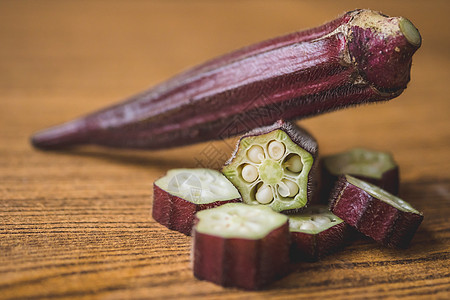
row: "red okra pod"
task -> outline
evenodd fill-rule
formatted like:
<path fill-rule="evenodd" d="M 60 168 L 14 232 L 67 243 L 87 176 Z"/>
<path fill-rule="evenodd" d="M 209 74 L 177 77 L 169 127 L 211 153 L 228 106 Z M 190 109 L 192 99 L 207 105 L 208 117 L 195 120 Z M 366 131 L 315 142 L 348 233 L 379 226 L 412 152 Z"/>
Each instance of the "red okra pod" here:
<path fill-rule="evenodd" d="M 123 148 L 161 149 L 234 136 L 254 128 L 269 125 L 280 119 L 294 120 L 364 103 L 387 100 L 399 96 L 409 82 L 412 56 L 421 44 L 420 34 L 410 21 L 401 17 L 389 17 L 370 10 L 356 10 L 347 13 L 337 19 L 318 27 L 301 32 L 297 32 L 253 45 L 212 60 L 172 78 L 163 83 L 130 98 L 121 103 L 37 133 L 32 138 L 33 146 L 44 149 L 53 149 L 84 144 L 92 144 Z"/>

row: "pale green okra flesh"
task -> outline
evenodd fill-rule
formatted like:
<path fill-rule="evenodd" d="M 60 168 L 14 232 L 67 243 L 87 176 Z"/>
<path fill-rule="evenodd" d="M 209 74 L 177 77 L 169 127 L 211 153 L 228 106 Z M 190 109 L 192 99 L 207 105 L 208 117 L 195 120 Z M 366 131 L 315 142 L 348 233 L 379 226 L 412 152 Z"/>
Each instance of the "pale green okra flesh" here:
<path fill-rule="evenodd" d="M 289 216 L 289 226 L 291 232 L 301 232 L 309 234 L 317 234 L 343 222 L 344 221 L 329 211 L 328 207 L 320 205 L 312 206 L 307 208 L 301 212 Z"/>
<path fill-rule="evenodd" d="M 218 207 L 197 212 L 196 216 L 198 220 L 195 230 L 200 233 L 207 234 L 224 238 L 231 238 L 254 239 L 252 240 L 262 239 L 274 230 L 284 225 L 288 220 L 288 216 L 276 212 L 264 205 L 249 205 L 242 203 L 229 203 Z"/>
<path fill-rule="evenodd" d="M 177 196 L 195 204 L 206 204 L 218 201 L 223 201 L 241 198 L 237 190 L 229 180 L 221 173 L 215 170 L 202 168 L 192 169 L 183 169 L 170 169 L 165 176 L 155 181 L 155 185 L 175 196 Z"/>
<path fill-rule="evenodd" d="M 308 181 L 308 176 L 314 161 L 313 156 L 307 151 L 303 149 L 292 141 L 288 134 L 282 130 L 278 129 L 265 134 L 245 137 L 240 141 L 236 155 L 230 164 L 224 167 L 222 171 L 225 175 L 239 190 L 243 201 L 248 204 L 263 204 L 267 205 L 276 211 L 283 211 L 297 209 L 304 207 L 307 203 Z"/>
<path fill-rule="evenodd" d="M 375 151 L 359 148 L 355 148 L 348 151 L 325 157 L 323 161 L 327 169 L 334 175 L 349 174 L 356 174 L 367 177 L 381 179 L 385 172 L 396 167 L 396 164 L 392 157 L 389 153 Z"/>

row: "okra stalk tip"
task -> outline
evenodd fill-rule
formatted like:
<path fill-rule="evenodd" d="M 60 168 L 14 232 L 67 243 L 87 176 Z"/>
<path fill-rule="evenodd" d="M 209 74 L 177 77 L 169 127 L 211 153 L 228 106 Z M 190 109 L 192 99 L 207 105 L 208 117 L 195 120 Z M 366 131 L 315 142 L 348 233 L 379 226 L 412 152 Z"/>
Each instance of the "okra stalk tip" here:
<path fill-rule="evenodd" d="M 411 21 L 405 18 L 401 17 L 400 19 L 399 17 L 399 26 L 406 39 L 414 46 L 420 47 L 422 40 L 421 36 L 417 28 L 413 25 Z"/>

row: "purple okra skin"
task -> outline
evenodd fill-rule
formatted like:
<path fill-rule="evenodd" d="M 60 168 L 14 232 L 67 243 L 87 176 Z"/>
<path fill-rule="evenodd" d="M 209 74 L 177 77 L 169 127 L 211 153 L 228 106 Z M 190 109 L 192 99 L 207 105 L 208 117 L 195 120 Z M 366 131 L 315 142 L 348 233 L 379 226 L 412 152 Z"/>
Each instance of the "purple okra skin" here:
<path fill-rule="evenodd" d="M 250 46 L 212 60 L 172 78 L 150 89 L 129 98 L 123 102 L 68 122 L 39 132 L 32 136 L 31 141 L 34 146 L 41 149 L 56 149 L 85 144 L 91 144 L 120 148 L 161 149 L 234 136 L 255 128 L 269 125 L 280 119 L 295 120 L 359 104 L 388 100 L 401 94 L 409 82 L 412 57 L 421 44 L 421 35 L 410 21 L 402 17 L 391 17 L 369 10 L 355 10 L 319 27 L 279 37 Z"/>
<path fill-rule="evenodd" d="M 378 187 L 349 175 L 343 175 L 337 182 L 330 201 L 330 209 L 334 214 L 342 219 L 349 225 L 384 246 L 402 248 L 407 248 L 423 219 L 423 214 L 415 209 L 408 203 Z"/>

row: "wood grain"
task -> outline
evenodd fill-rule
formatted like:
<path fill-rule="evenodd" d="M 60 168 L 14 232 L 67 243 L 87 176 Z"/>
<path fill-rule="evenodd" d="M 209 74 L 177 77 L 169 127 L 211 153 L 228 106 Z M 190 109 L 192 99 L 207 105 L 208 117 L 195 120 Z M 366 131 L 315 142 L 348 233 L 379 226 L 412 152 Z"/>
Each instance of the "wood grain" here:
<path fill-rule="evenodd" d="M 45 298 L 86 299 L 190 299 L 195 298 L 220 299 L 273 298 L 281 299 L 324 298 L 401 298 L 450 299 L 450 230 L 448 221 L 450 198 L 450 123 L 449 119 L 450 37 L 447 15 L 450 5 L 445 1 L 316 1 L 312 2 L 274 1 L 215 2 L 199 1 L 19 1 L 7 0 L 0 3 L 0 299 L 41 299 Z M 27 140 L 32 132 L 108 105 L 157 83 L 191 66 L 223 53 L 257 41 L 320 24 L 356 7 L 369 7 L 393 15 L 402 15 L 412 20 L 422 33 L 423 45 L 414 58 L 412 80 L 407 90 L 398 98 L 384 104 L 372 105 L 332 113 L 300 122 L 318 138 L 321 154 L 333 153 L 357 146 L 391 151 L 401 167 L 401 197 L 423 212 L 425 219 L 407 250 L 386 249 L 365 238 L 355 241 L 342 251 L 315 263 L 300 263 L 293 273 L 260 292 L 248 292 L 224 288 L 194 278 L 189 266 L 190 238 L 162 227 L 151 219 L 152 182 L 171 168 L 203 166 L 218 167 L 230 155 L 235 139 L 202 144 L 164 151 L 120 151 L 89 147 L 63 152 L 43 152 L 32 149 Z"/>

